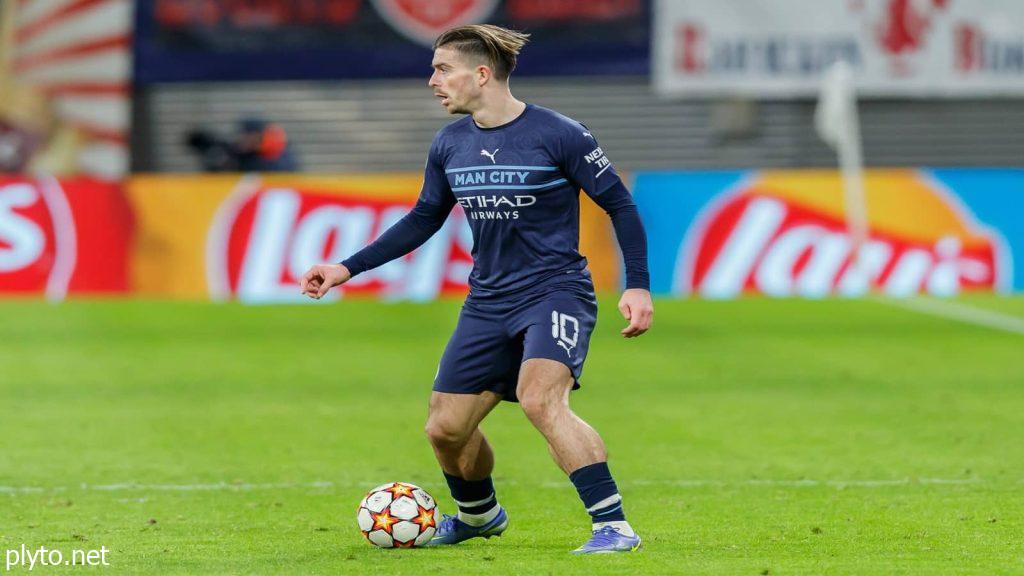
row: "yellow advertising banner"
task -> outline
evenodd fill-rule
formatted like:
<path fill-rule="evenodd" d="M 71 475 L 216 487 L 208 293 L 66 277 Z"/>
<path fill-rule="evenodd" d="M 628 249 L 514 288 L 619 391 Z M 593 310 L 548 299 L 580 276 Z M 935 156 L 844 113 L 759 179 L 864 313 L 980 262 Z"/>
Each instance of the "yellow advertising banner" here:
<path fill-rule="evenodd" d="M 205 245 L 208 232 L 218 209 L 240 180 L 238 176 L 210 176 L 204 177 L 143 175 L 130 178 L 127 182 L 127 192 L 136 216 L 136 237 L 131 263 L 131 285 L 138 294 L 188 298 L 205 298 L 209 294 L 206 284 Z"/>
<path fill-rule="evenodd" d="M 141 175 L 130 178 L 125 185 L 138 222 L 130 278 L 135 291 L 145 295 L 176 298 L 238 299 L 247 302 L 284 302 L 302 299 L 297 288 L 298 277 L 313 263 L 340 261 L 370 242 L 410 210 L 416 200 L 423 177 L 417 174 L 317 176 L 301 175 L 216 175 L 174 176 Z M 355 278 L 331 296 L 364 295 L 396 299 L 427 300 L 443 295 L 462 295 L 468 290 L 467 279 L 471 265 L 472 238 L 460 208 L 455 209 L 443 228 L 412 254 Z M 581 252 L 588 257 L 597 290 L 614 290 L 618 286 L 620 258 L 613 242 L 608 215 L 581 194 Z"/>

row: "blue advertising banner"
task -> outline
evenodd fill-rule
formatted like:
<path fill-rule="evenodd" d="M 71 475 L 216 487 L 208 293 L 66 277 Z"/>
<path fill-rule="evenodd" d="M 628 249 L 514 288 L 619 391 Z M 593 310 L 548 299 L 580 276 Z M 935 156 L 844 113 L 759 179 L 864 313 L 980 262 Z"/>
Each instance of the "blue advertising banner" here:
<path fill-rule="evenodd" d="M 873 292 L 897 297 L 925 294 L 948 296 L 967 291 L 1024 292 L 1024 169 L 889 169 L 867 171 L 865 177 L 869 232 L 856 258 L 855 243 L 847 231 L 840 173 L 825 170 L 698 172 L 642 172 L 635 175 L 634 195 L 649 235 L 652 289 L 656 294 L 730 299 L 747 293 L 783 297 L 857 297 Z"/>
<path fill-rule="evenodd" d="M 584 3 L 563 0 L 225 0 L 155 0 L 137 2 L 135 46 L 135 81 L 139 84 L 184 81 L 333 79 L 423 77 L 429 75 L 430 47 L 435 37 L 447 28 L 470 23 L 492 23 L 531 33 L 531 43 L 520 58 L 517 75 L 644 75 L 649 71 L 649 0 L 592 0 Z"/>

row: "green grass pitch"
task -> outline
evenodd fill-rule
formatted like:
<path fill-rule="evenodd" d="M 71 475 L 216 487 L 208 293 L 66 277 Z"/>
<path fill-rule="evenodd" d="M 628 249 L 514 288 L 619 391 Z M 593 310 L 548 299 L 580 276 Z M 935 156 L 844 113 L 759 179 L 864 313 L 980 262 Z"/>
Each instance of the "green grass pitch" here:
<path fill-rule="evenodd" d="M 737 574 L 750 575 L 823 574 L 1021 574 L 1024 562 L 1024 336 L 930 316 L 875 301 L 657 301 L 654 330 L 640 339 L 624 340 L 614 300 L 606 298 L 574 409 L 603 433 L 630 520 L 646 540 L 640 554 L 579 558 L 567 553 L 587 538 L 588 520 L 575 494 L 516 405 L 501 405 L 483 425 L 497 452 L 496 485 L 512 523 L 505 537 L 438 550 L 378 550 L 365 543 L 356 528 L 354 510 L 367 488 L 399 479 L 423 485 L 449 513 L 453 507 L 422 431 L 431 379 L 459 309 L 457 300 L 423 305 L 354 301 L 328 305 L 260 307 L 131 301 L 49 303 L 11 300 L 0 304 L 0 550 L 19 548 L 109 549 L 107 568 L 35 568 L 37 573 L 242 574 Z M 962 302 L 1024 319 L 1024 300 L 975 297 Z"/>

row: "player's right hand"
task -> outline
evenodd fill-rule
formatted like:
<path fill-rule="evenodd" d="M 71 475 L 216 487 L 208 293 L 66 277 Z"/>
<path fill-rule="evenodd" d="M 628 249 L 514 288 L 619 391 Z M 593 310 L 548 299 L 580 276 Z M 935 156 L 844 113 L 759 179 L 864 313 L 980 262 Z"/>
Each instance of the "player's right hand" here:
<path fill-rule="evenodd" d="M 300 282 L 302 293 L 314 299 L 321 299 L 332 287 L 343 284 L 351 278 L 351 274 L 347 267 L 340 264 L 323 264 L 312 266 L 303 276 Z"/>

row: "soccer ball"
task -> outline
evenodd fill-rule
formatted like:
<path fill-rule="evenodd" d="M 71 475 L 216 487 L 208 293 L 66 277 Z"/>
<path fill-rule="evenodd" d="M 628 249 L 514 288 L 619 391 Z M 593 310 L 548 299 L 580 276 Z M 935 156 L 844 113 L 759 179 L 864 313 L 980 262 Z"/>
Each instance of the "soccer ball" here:
<path fill-rule="evenodd" d="M 361 532 L 368 541 L 381 548 L 409 548 L 423 546 L 435 535 L 438 514 L 435 501 L 426 491 L 412 484 L 401 482 L 394 482 L 381 485 L 371 490 L 359 505 L 356 518 Z"/>

